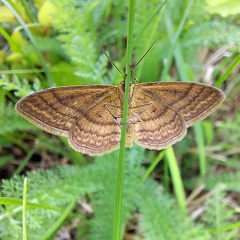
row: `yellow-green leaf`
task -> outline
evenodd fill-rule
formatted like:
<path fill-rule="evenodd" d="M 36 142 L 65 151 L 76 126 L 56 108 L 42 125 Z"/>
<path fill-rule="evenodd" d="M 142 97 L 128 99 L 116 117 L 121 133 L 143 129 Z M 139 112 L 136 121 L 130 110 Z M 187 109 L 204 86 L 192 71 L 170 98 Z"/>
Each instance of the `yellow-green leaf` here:
<path fill-rule="evenodd" d="M 222 16 L 222 17 L 226 17 L 230 15 L 235 15 L 240 13 L 240 4 L 239 0 L 207 0 L 206 3 L 206 8 L 205 6 L 206 11 L 210 13 L 211 14 L 218 14 Z"/>

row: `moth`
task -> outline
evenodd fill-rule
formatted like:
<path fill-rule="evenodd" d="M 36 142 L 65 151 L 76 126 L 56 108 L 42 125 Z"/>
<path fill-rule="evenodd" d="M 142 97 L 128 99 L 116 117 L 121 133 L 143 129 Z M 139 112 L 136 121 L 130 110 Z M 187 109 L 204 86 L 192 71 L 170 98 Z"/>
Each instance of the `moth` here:
<path fill-rule="evenodd" d="M 16 103 L 16 111 L 24 118 L 46 131 L 53 134 L 67 137 L 70 145 L 74 149 L 84 154 L 93 155 L 102 155 L 113 151 L 119 148 L 122 123 L 123 102 L 125 89 L 125 80 L 116 86 L 106 85 L 73 86 L 52 88 L 37 92 L 23 98 Z M 224 100 L 224 95 L 222 91 L 214 87 L 205 84 L 185 82 L 152 82 L 148 83 L 131 84 L 129 96 L 128 117 L 126 124 L 127 128 L 126 143 L 126 147 L 130 147 L 135 143 L 145 148 L 159 150 L 166 148 L 183 139 L 187 132 L 187 128 L 191 126 L 195 123 L 204 119 L 216 109 Z"/>

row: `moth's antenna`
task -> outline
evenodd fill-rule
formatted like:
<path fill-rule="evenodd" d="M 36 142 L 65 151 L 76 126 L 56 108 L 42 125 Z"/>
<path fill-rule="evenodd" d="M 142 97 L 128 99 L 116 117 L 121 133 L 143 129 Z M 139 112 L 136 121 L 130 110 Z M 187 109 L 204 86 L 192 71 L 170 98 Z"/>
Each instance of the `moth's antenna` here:
<path fill-rule="evenodd" d="M 157 37 L 156 39 L 145 53 L 135 65 L 131 67 L 131 71 L 133 72 L 134 70 L 139 64 L 148 53 L 152 48 L 158 39 Z"/>
<path fill-rule="evenodd" d="M 123 77 L 125 79 L 126 78 L 126 74 L 123 74 L 121 70 L 117 67 L 113 61 L 107 54 L 105 50 L 99 40 L 96 38 L 97 41 L 102 51 L 108 59 L 110 63 L 114 66 Z"/>

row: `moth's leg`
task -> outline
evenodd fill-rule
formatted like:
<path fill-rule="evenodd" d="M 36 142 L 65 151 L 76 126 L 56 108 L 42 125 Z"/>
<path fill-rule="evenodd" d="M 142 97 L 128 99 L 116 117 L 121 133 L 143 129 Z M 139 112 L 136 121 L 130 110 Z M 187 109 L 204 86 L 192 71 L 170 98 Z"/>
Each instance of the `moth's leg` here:
<path fill-rule="evenodd" d="M 131 71 L 131 75 L 134 79 L 135 80 L 135 84 L 138 84 L 138 80 L 137 77 L 133 74 L 135 73 L 133 73 L 135 68 L 133 68 L 130 64 Z"/>
<path fill-rule="evenodd" d="M 131 70 L 131 74 L 135 81 L 135 84 L 132 84 L 130 90 L 129 97 L 129 101 L 131 105 L 131 102 L 133 98 L 133 97 L 135 94 L 135 87 L 137 86 L 138 80 L 135 76 L 132 71 L 132 68 Z"/>
<path fill-rule="evenodd" d="M 132 107 L 130 110 L 130 111 L 133 115 L 132 117 L 128 119 L 128 123 L 135 123 L 131 121 L 135 118 L 136 118 L 140 121 L 138 122 L 143 122 L 143 121 L 140 116 L 140 115 L 146 111 L 151 107 L 153 103 L 151 102 L 138 106 Z M 138 109 L 140 108 L 144 108 L 142 109 L 141 110 L 136 112 L 136 111 L 133 110 Z M 138 123 L 137 121 L 136 123 Z"/>
<path fill-rule="evenodd" d="M 112 108 L 120 109 L 121 111 L 121 107 L 120 106 L 109 103 L 105 103 L 104 106 L 112 116 L 119 127 L 121 128 L 121 123 L 117 120 L 122 118 L 121 114 L 119 115 L 115 114 L 111 111 L 109 107 L 114 107 Z"/>

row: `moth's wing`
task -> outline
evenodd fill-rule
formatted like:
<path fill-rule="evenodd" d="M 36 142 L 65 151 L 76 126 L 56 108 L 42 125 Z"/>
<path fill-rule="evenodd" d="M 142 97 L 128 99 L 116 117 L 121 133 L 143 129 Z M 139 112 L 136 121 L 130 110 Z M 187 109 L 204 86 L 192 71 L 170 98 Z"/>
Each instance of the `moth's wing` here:
<path fill-rule="evenodd" d="M 75 150 L 86 154 L 93 155 L 102 155 L 113 151 L 119 148 L 120 141 L 121 129 L 120 125 L 118 121 L 121 116 L 122 108 L 122 104 L 118 92 L 117 88 L 115 88 L 116 92 L 103 99 L 96 105 L 87 111 L 74 123 L 70 129 L 69 134 L 69 143 Z"/>
<path fill-rule="evenodd" d="M 95 106 L 104 99 L 115 92 L 116 90 L 114 86 L 109 86 L 93 85 L 91 86 L 78 86 L 64 87 L 52 88 L 37 92 L 23 98 L 18 101 L 16 105 L 16 111 L 22 116 L 28 120 L 42 129 L 48 132 L 59 135 L 68 136 L 68 132 L 72 125 L 77 121 L 90 109 Z"/>
<path fill-rule="evenodd" d="M 198 83 L 180 82 L 165 82 L 161 83 L 150 83 L 138 84 L 138 90 L 143 93 L 147 95 L 163 105 L 167 106 L 182 116 L 186 122 L 188 127 L 192 125 L 198 121 L 202 120 L 212 113 L 224 100 L 224 95 L 222 91 L 214 87 L 207 85 Z"/>
<path fill-rule="evenodd" d="M 138 112 L 134 112 L 139 120 L 135 125 L 135 142 L 139 145 L 151 149 L 162 150 L 160 149 L 166 148 L 181 140 L 185 136 L 187 127 L 186 122 L 180 114 L 169 107 L 163 103 L 158 101 L 146 94 L 142 92 L 138 85 L 135 85 L 134 93 L 132 101 L 132 107 L 133 105 L 132 113 L 136 108 Z"/>

